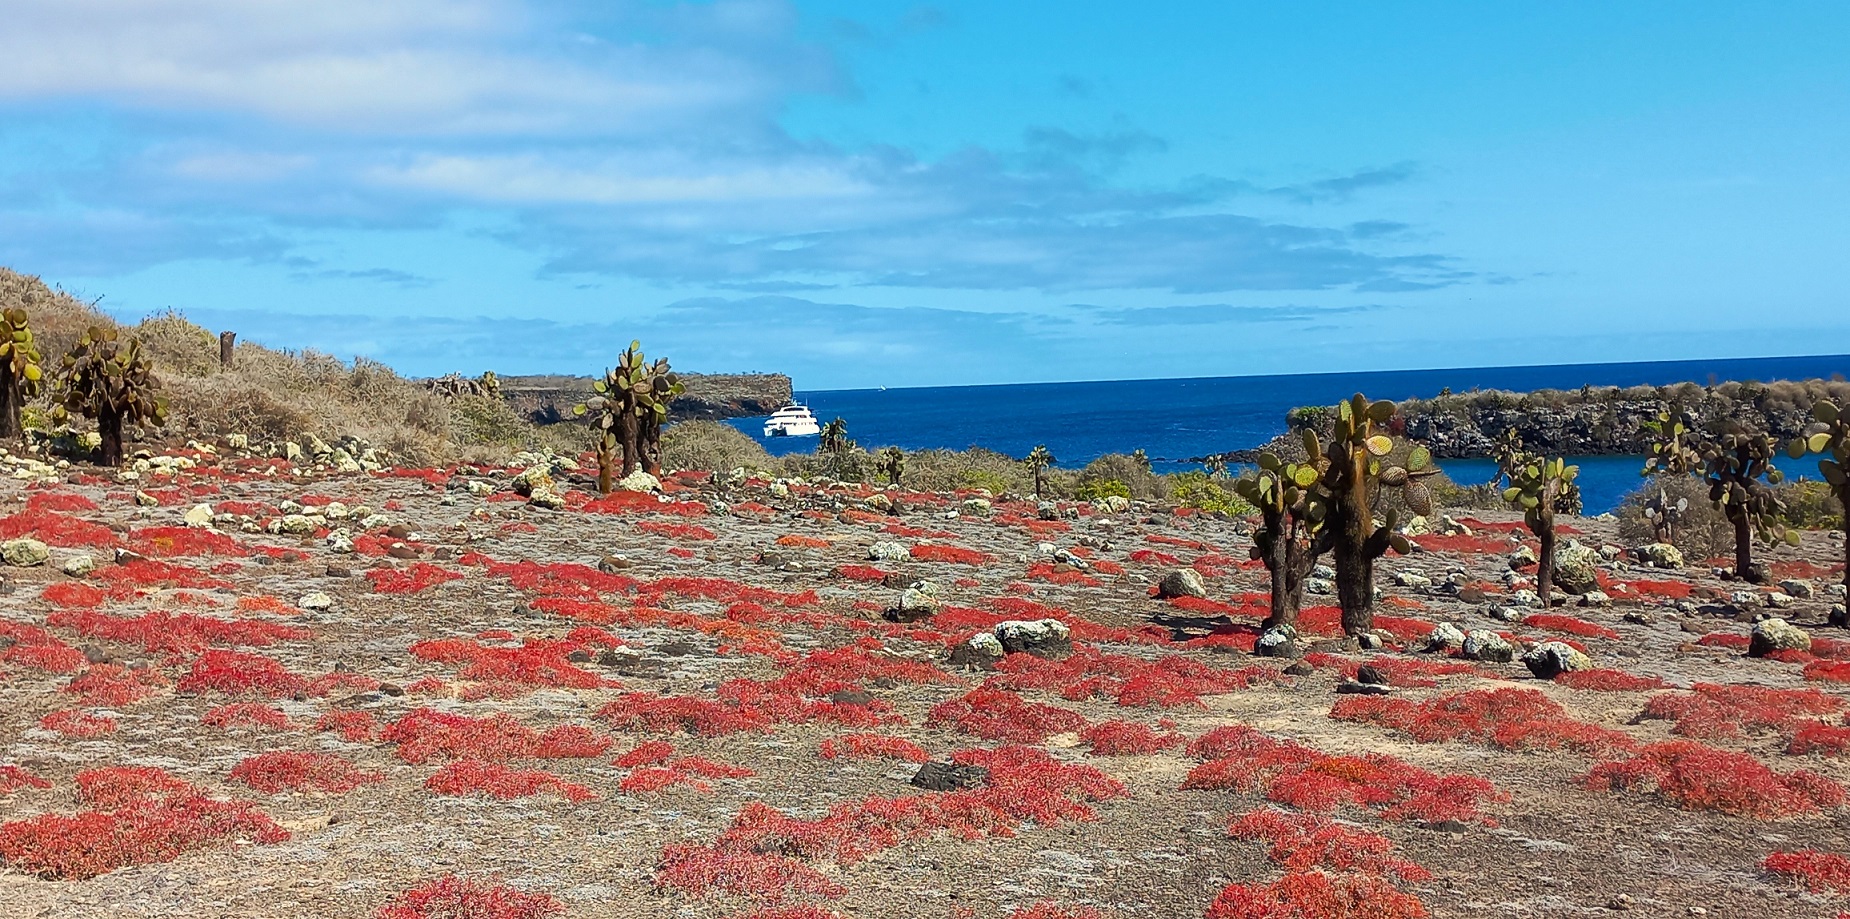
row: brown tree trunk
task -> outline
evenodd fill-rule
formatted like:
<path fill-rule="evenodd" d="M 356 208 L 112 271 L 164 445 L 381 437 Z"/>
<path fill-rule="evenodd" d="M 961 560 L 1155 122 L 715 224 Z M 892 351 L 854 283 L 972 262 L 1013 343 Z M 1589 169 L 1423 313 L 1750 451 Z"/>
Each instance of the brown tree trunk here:
<path fill-rule="evenodd" d="M 7 371 L 0 379 L 0 439 L 9 439 L 18 437 L 23 433 L 20 419 L 21 397 L 18 379 Z"/>
<path fill-rule="evenodd" d="M 233 367 L 233 357 L 236 335 L 234 331 L 225 331 L 220 333 L 219 340 L 219 362 L 221 371 L 230 371 Z"/>
<path fill-rule="evenodd" d="M 1552 512 L 1544 504 L 1536 534 L 1540 543 L 1540 549 L 1538 561 L 1537 591 L 1543 610 L 1550 608 L 1553 586 L 1553 570 L 1555 561 L 1557 541 Z"/>
<path fill-rule="evenodd" d="M 639 469 L 641 458 L 639 419 L 631 412 L 625 411 L 618 424 L 619 440 L 622 455 L 621 476 L 627 477 Z"/>
<path fill-rule="evenodd" d="M 106 407 L 98 413 L 98 428 L 101 439 L 101 455 L 102 465 L 109 467 L 120 467 L 123 461 L 122 420 L 120 413 Z"/>
<path fill-rule="evenodd" d="M 1331 552 L 1336 574 L 1335 579 L 1343 629 L 1346 635 L 1357 636 L 1373 630 L 1374 602 L 1374 554 L 1368 544 L 1373 527 L 1362 464 L 1366 462 L 1366 455 L 1358 455 L 1349 460 L 1355 468 L 1348 470 L 1342 493 L 1337 494 L 1335 520 L 1336 530 Z"/>
<path fill-rule="evenodd" d="M 612 491 L 613 479 L 613 466 L 617 460 L 613 457 L 614 445 L 611 438 L 607 435 L 599 439 L 597 455 L 599 469 L 598 486 L 600 494 L 608 494 Z"/>
<path fill-rule="evenodd" d="M 1043 478 L 1044 474 L 1043 470 L 1036 468 L 1034 472 L 1034 483 L 1035 495 L 1038 500 L 1042 497 L 1043 489 Z"/>
<path fill-rule="evenodd" d="M 1729 517 L 1735 529 L 1735 566 L 1736 576 L 1742 580 L 1757 583 L 1761 581 L 1760 573 L 1753 567 L 1752 556 L 1752 535 L 1750 523 L 1747 515 L 1743 510 L 1738 512 L 1730 505 Z"/>

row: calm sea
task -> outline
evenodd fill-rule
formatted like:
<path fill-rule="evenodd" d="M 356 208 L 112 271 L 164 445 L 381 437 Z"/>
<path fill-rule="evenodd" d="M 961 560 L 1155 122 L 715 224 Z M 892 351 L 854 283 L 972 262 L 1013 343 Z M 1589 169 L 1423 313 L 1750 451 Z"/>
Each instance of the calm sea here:
<path fill-rule="evenodd" d="M 1044 443 L 1063 467 L 1076 468 L 1103 454 L 1144 449 L 1160 472 L 1197 468 L 1179 460 L 1258 445 L 1285 431 L 1285 412 L 1299 405 L 1332 404 L 1361 390 L 1373 398 L 1401 399 L 1433 396 L 1442 390 L 1501 389 L 1512 391 L 1750 380 L 1762 382 L 1850 375 L 1850 355 L 1838 356 L 1481 368 L 1357 373 L 797 392 L 823 423 L 836 416 L 846 420 L 849 435 L 865 446 L 898 446 L 907 450 L 980 446 L 1019 457 Z M 1580 457 L 1583 495 L 1589 514 L 1609 509 L 1639 483 L 1640 459 L 1625 457 Z M 815 450 L 816 438 L 763 438 L 761 419 L 745 418 L 730 422 L 760 440 L 774 455 Z M 1442 465 L 1461 484 L 1488 480 L 1494 465 L 1484 460 L 1449 460 Z"/>

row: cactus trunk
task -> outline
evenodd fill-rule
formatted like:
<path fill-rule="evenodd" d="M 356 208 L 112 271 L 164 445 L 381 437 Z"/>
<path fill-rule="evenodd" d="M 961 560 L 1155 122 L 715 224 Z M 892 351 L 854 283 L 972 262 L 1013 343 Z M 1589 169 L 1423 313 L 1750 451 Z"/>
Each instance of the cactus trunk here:
<path fill-rule="evenodd" d="M 1752 545 L 1753 537 L 1751 523 L 1748 514 L 1731 504 L 1727 515 L 1734 527 L 1735 547 L 1735 571 L 1738 578 L 1753 583 L 1758 583 L 1762 580 L 1761 573 L 1754 567 L 1752 559 Z"/>
<path fill-rule="evenodd" d="M 119 467 L 123 461 L 122 429 L 123 421 L 121 413 L 112 406 L 106 403 L 99 407 L 97 419 L 98 429 L 101 440 L 101 464 L 110 467 Z"/>
<path fill-rule="evenodd" d="M 1539 519 L 1534 529 L 1539 541 L 1537 591 L 1543 610 L 1548 609 L 1551 605 L 1551 597 L 1553 589 L 1553 573 L 1556 555 L 1557 537 L 1555 529 L 1552 509 L 1545 502 L 1538 513 Z"/>
<path fill-rule="evenodd" d="M 1345 634 L 1353 636 L 1372 631 L 1374 611 L 1374 561 L 1377 554 L 1369 544 L 1373 521 L 1367 491 L 1367 453 L 1357 450 L 1344 460 L 1349 464 L 1335 500 L 1334 540 L 1332 551 L 1342 623 Z"/>
<path fill-rule="evenodd" d="M 609 494 L 613 486 L 613 467 L 616 461 L 612 450 L 607 440 L 599 443 L 597 455 L 599 469 L 598 480 L 598 487 L 600 494 Z"/>
<path fill-rule="evenodd" d="M 1267 629 L 1283 626 L 1295 626 L 1301 610 L 1305 579 L 1314 567 L 1315 557 L 1298 538 L 1280 538 L 1272 543 L 1266 562 L 1270 573 L 1271 589 L 1271 612 L 1261 627 Z"/>
<path fill-rule="evenodd" d="M 17 379 L 10 374 L 0 374 L 0 439 L 10 439 L 22 435 L 20 416 L 22 398 Z"/>

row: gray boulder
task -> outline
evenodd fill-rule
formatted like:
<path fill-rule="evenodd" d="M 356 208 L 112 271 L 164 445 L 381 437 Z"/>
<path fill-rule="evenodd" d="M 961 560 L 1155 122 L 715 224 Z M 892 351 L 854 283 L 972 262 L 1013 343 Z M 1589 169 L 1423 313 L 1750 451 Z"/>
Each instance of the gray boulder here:
<path fill-rule="evenodd" d="M 1813 642 L 1809 633 L 1780 618 L 1768 618 L 1756 624 L 1753 628 L 1747 653 L 1751 657 L 1762 657 L 1781 650 L 1809 651 Z"/>
<path fill-rule="evenodd" d="M 1598 589 L 1597 572 L 1601 560 L 1597 550 L 1571 540 L 1557 551 L 1554 572 L 1554 584 L 1568 594 L 1580 595 Z"/>
<path fill-rule="evenodd" d="M 1486 629 L 1476 629 L 1466 635 L 1461 647 L 1460 656 L 1466 659 L 1486 662 L 1507 663 L 1514 660 L 1516 647 L 1496 632 Z"/>
<path fill-rule="evenodd" d="M 1536 646 L 1521 658 L 1522 662 L 1537 678 L 1552 679 L 1562 673 L 1587 670 L 1593 667 L 1589 657 L 1574 647 L 1558 641 L 1546 641 Z"/>
<path fill-rule="evenodd" d="M 1447 622 L 1440 622 L 1428 634 L 1424 642 L 1424 650 L 1436 653 L 1445 652 L 1462 647 L 1467 636 L 1454 624 Z"/>
<path fill-rule="evenodd" d="M 1263 631 L 1256 641 L 1254 647 L 1254 654 L 1261 657 L 1294 658 L 1301 656 L 1299 642 L 1299 633 L 1294 627 L 1287 625 L 1271 627 Z"/>
<path fill-rule="evenodd" d="M 994 635 L 1005 653 L 1024 653 L 1047 659 L 1063 659 L 1072 653 L 1069 627 L 1055 618 L 1035 621 L 1011 620 L 998 623 L 994 629 Z"/>
<path fill-rule="evenodd" d="M 890 541 L 877 541 L 869 547 L 867 555 L 868 559 L 873 561 L 894 562 L 902 562 L 910 559 L 910 554 L 907 547 L 899 543 Z"/>
<path fill-rule="evenodd" d="M 1209 594 L 1199 573 L 1194 568 L 1177 568 L 1166 572 L 1158 583 L 1158 597 L 1164 599 L 1183 597 L 1206 598 Z"/>

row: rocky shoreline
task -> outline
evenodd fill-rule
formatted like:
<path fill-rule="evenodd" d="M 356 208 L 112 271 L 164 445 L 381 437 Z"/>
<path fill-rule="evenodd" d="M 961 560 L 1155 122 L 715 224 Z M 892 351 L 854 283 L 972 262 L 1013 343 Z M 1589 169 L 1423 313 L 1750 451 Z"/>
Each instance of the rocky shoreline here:
<path fill-rule="evenodd" d="M 793 392 L 792 380 L 786 375 L 767 373 L 728 374 L 680 374 L 687 391 L 670 405 L 670 421 L 711 420 L 767 415 L 791 401 Z M 594 378 L 589 376 L 540 375 L 500 377 L 501 395 L 524 417 L 535 424 L 550 424 L 571 419 L 571 407 L 589 396 Z"/>

